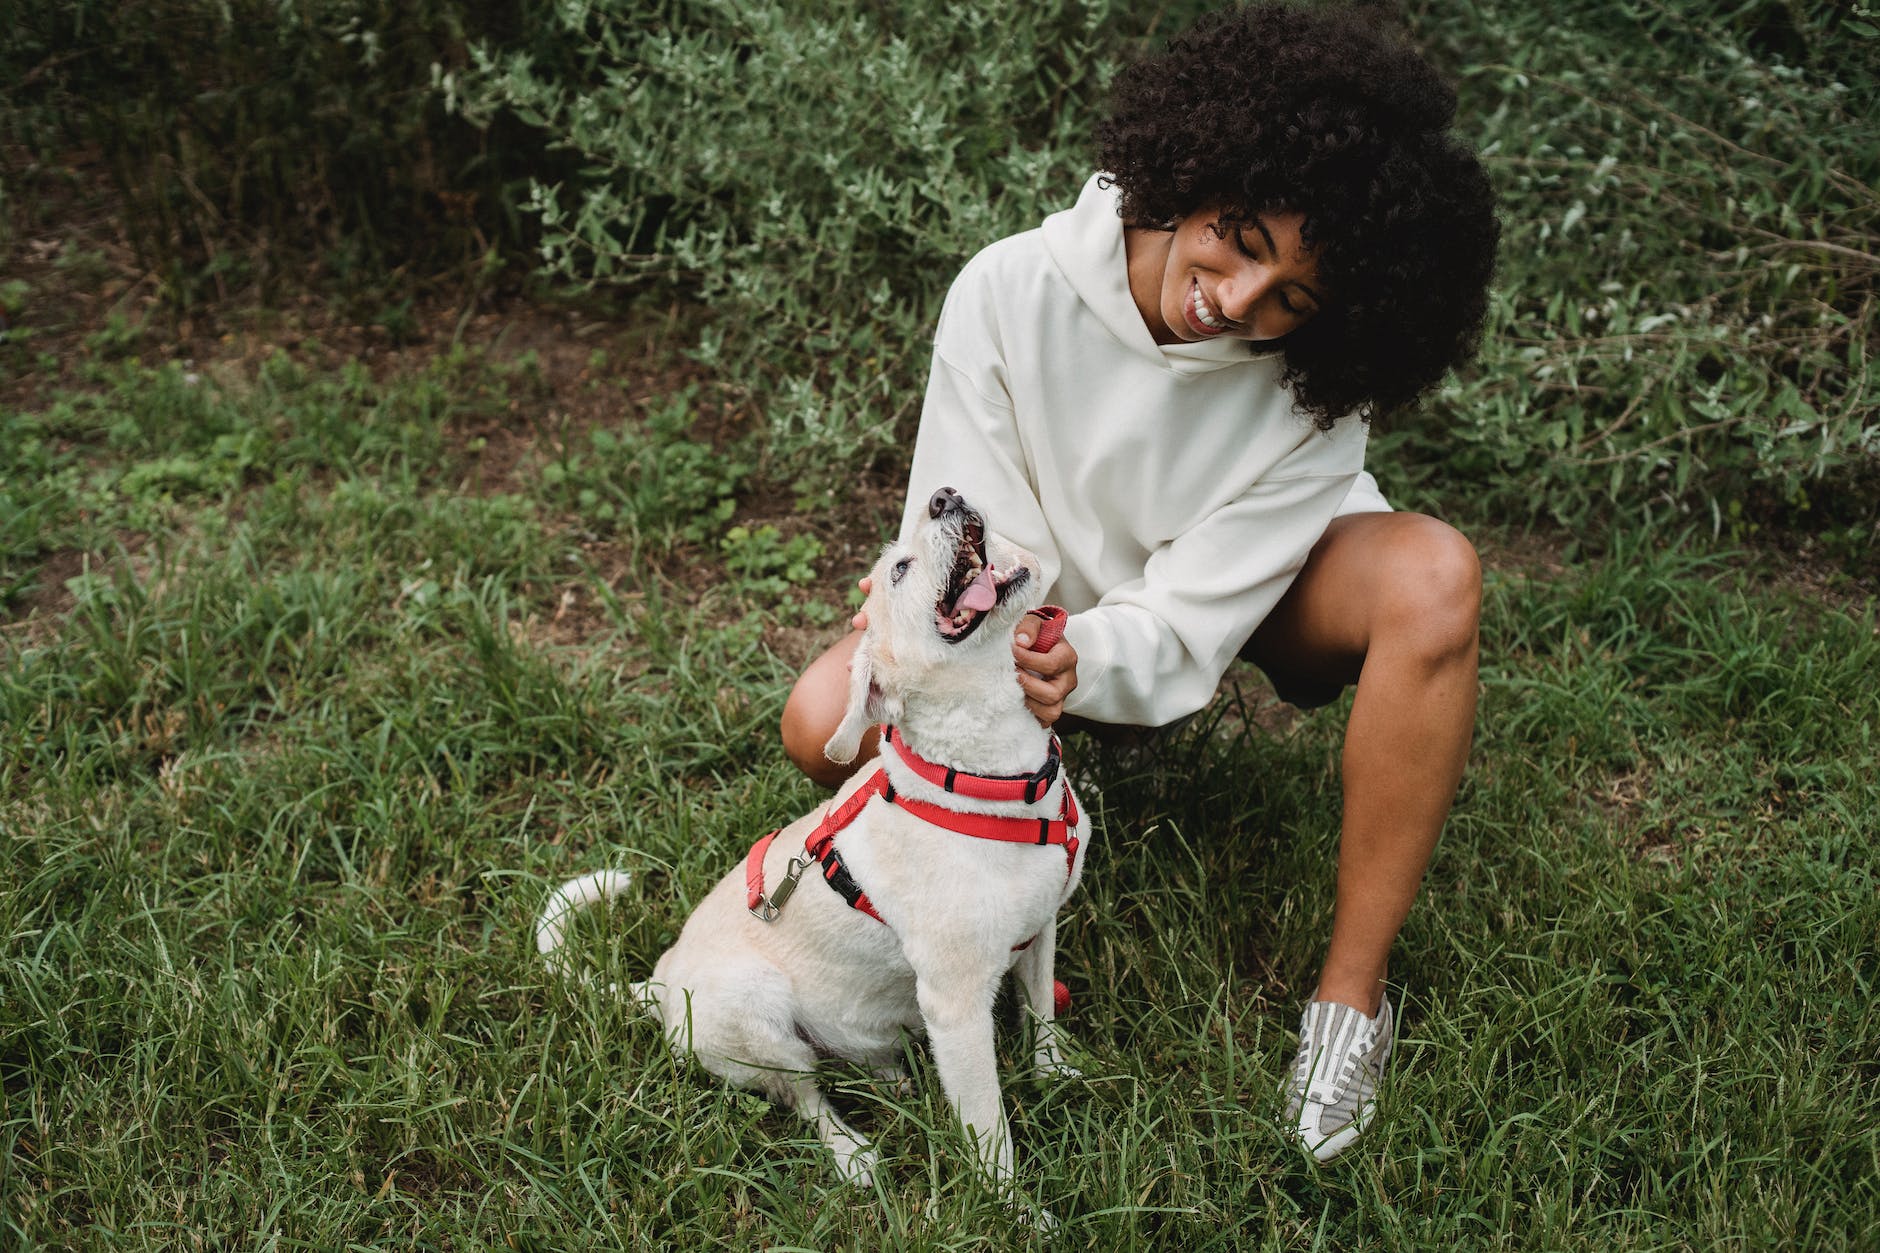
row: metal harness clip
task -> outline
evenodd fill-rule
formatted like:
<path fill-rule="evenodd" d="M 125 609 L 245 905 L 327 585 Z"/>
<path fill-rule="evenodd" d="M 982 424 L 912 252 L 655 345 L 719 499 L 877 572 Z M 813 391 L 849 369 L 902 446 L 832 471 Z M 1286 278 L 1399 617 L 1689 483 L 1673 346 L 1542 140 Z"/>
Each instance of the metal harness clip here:
<path fill-rule="evenodd" d="M 796 889 L 798 882 L 813 861 L 805 857 L 794 857 L 789 861 L 784 877 L 768 895 L 760 897 L 757 904 L 748 911 L 765 923 L 773 922 Z"/>

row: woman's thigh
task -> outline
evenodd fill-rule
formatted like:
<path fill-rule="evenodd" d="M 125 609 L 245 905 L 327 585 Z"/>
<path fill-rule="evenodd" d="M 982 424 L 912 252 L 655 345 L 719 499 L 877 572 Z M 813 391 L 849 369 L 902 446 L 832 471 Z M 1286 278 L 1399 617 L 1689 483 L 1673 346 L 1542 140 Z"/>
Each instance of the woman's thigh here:
<path fill-rule="evenodd" d="M 1437 654 L 1461 645 L 1463 635 L 1473 640 L 1480 606 L 1480 569 L 1474 549 L 1458 531 L 1437 519 L 1414 513 L 1357 513 L 1333 519 L 1291 587 L 1241 651 L 1242 657 L 1260 666 L 1283 698 L 1306 707 L 1326 703 L 1357 681 L 1373 643 L 1386 633 Z"/>

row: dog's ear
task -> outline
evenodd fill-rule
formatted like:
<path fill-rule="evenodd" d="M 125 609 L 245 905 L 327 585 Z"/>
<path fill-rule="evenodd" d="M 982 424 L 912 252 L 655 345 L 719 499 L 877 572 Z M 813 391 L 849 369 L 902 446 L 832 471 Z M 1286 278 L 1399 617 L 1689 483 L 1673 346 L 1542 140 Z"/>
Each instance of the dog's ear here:
<path fill-rule="evenodd" d="M 844 764 L 851 762 L 859 751 L 861 739 L 871 725 L 898 720 L 901 711 L 899 699 L 885 693 L 876 680 L 872 628 L 863 637 L 850 662 L 847 706 L 843 719 L 824 747 L 824 754 L 831 761 Z"/>

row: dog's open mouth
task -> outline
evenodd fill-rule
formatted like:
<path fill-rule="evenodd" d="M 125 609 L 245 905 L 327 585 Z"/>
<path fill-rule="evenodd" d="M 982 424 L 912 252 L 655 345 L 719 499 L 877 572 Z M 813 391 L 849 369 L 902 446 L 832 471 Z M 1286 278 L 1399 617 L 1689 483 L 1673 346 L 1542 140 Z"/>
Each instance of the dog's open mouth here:
<path fill-rule="evenodd" d="M 972 634 L 986 615 L 1029 578 L 1029 571 L 1022 566 L 1002 576 L 991 566 L 986 550 L 984 520 L 975 513 L 969 513 L 964 521 L 947 585 L 935 606 L 936 625 L 941 638 L 948 643 L 961 642 Z"/>

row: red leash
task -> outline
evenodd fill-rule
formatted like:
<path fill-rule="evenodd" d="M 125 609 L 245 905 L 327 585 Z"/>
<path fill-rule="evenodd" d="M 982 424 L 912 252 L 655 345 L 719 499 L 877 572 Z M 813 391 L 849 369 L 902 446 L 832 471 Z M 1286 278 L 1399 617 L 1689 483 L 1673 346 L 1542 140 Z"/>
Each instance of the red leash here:
<path fill-rule="evenodd" d="M 1030 651 L 1042 653 L 1047 652 L 1062 638 L 1069 615 L 1067 611 L 1055 605 L 1041 605 L 1029 613 L 1042 619 L 1036 636 L 1029 647 Z"/>

